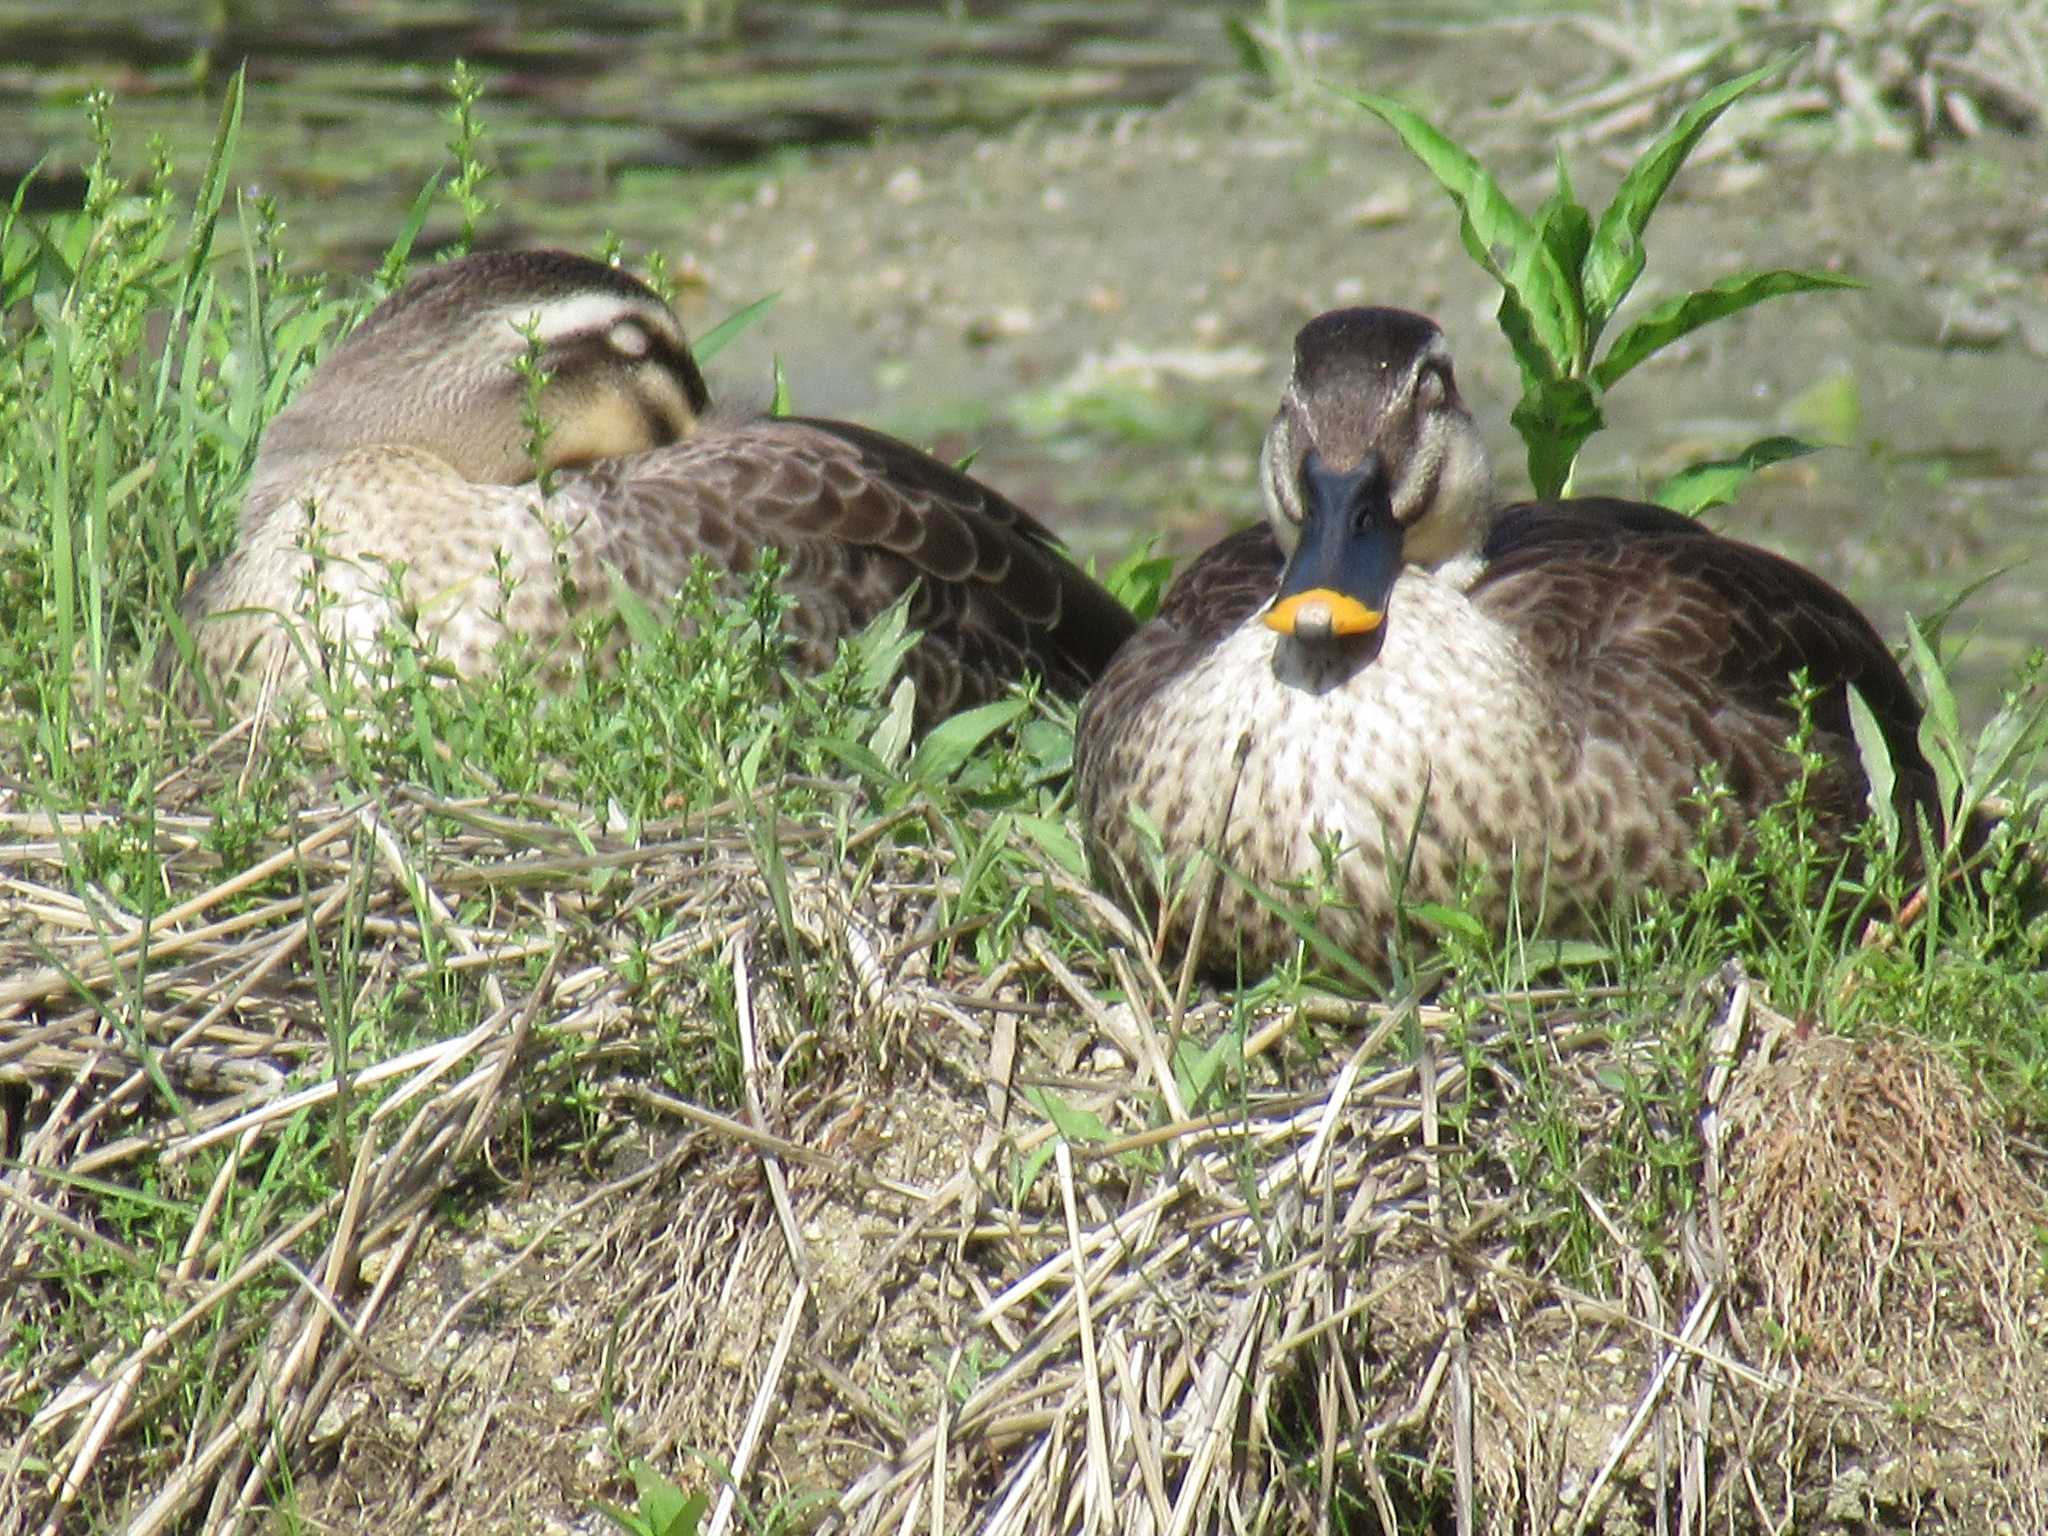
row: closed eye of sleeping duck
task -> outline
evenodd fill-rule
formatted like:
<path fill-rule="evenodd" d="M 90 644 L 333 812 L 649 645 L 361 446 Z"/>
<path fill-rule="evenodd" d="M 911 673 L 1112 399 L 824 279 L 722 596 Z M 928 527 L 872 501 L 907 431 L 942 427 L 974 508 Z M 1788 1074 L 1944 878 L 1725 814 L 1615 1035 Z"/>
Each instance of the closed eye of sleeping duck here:
<path fill-rule="evenodd" d="M 918 727 L 995 696 L 1029 671 L 1066 696 L 1078 696 L 1135 626 L 1126 608 L 1064 557 L 1051 533 L 1023 510 L 962 472 L 883 434 L 830 420 L 717 416 L 674 314 L 652 290 L 616 268 L 558 251 L 476 253 L 427 270 L 388 299 L 333 351 L 263 434 L 232 551 L 192 585 L 181 608 L 203 668 L 232 698 L 262 686 L 303 686 L 308 650 L 373 655 L 392 626 L 412 614 L 420 637 L 460 673 L 479 673 L 507 633 L 557 642 L 586 611 L 609 605 L 613 578 L 650 602 L 672 598 L 698 558 L 736 584 L 771 546 L 781 552 L 795 658 L 813 670 L 828 664 L 837 645 L 910 589 Z M 535 481 L 524 356 L 543 368 L 541 467 L 551 472 L 547 495 Z M 318 648 L 305 620 L 318 613 Z"/>
<path fill-rule="evenodd" d="M 1897 771 L 1901 813 L 1933 812 L 1932 777 L 1916 743 L 1920 708 L 1883 641 L 1849 600 L 1801 566 L 1650 504 L 1594 498 L 1493 507 L 1491 472 L 1436 325 L 1403 310 L 1357 309 L 1322 315 L 1298 334 L 1292 374 L 1260 459 L 1270 523 L 1221 540 L 1178 577 L 1156 616 L 1113 660 L 1083 708 L 1076 745 L 1079 801 L 1097 866 L 1139 912 L 1159 906 L 1131 808 L 1156 823 L 1174 867 L 1206 851 L 1263 889 L 1319 875 L 1333 846 L 1336 903 L 1319 918 L 1324 932 L 1370 965 L 1384 962 L 1400 902 L 1455 902 L 1462 876 L 1476 866 L 1488 916 L 1503 923 L 1511 900 L 1552 933 L 1597 931 L 1600 915 L 1636 893 L 1689 889 L 1701 840 L 1734 849 L 1758 814 L 1787 796 L 1801 770 L 1786 744 L 1800 718 L 1791 676 L 1802 669 L 1813 689 L 1811 747 L 1821 762 L 1804 793 L 1822 847 L 1838 847 L 1868 815 L 1866 782 L 1849 720 L 1847 689 L 1859 689 L 1881 726 Z M 1234 880 L 1217 879 L 1202 961 L 1212 969 L 1267 970 L 1294 949 L 1294 931 Z M 1168 938 L 1185 946 L 1195 913 L 1185 900 L 1168 918 Z M 1721 785 L 1714 826 L 1699 788 L 1710 775 Z"/>

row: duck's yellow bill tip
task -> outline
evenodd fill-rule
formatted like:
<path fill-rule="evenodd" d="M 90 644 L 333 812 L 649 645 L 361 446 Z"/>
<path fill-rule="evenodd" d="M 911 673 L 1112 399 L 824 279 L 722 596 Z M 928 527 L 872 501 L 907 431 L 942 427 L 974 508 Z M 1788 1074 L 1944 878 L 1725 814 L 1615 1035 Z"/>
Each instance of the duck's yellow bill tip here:
<path fill-rule="evenodd" d="M 1357 635 L 1373 631 L 1383 622 L 1384 614 L 1367 606 L 1356 599 L 1330 589 L 1317 588 L 1294 594 L 1276 603 L 1264 615 L 1264 624 L 1277 632 L 1310 638 Z"/>

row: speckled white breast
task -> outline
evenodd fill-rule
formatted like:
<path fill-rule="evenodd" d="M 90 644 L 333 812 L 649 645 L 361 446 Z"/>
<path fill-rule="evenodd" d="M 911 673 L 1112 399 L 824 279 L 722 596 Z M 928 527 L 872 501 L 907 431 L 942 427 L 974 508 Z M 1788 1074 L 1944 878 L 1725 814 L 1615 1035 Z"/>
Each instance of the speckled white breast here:
<path fill-rule="evenodd" d="M 1522 657 L 1510 634 L 1443 577 L 1411 567 L 1393 589 L 1384 644 L 1372 659 L 1332 665 L 1324 653 L 1249 618 L 1195 667 L 1162 687 L 1112 747 L 1110 769 L 1163 833 L 1170 863 L 1193 861 L 1210 849 L 1250 881 L 1320 908 L 1323 931 L 1370 961 L 1384 955 L 1399 901 L 1454 901 L 1466 870 L 1478 871 L 1483 903 L 1498 915 L 1516 892 L 1533 926 L 1541 903 L 1572 905 L 1609 898 L 1618 874 L 1613 851 L 1621 808 L 1646 802 L 1632 765 L 1604 743 L 1586 740 L 1568 721 L 1550 684 Z M 1285 923 L 1234 880 L 1219 878 L 1205 949 L 1212 963 L 1266 967 L 1284 956 L 1295 942 Z M 1116 833 L 1112 807 L 1095 829 L 1098 840 L 1134 869 L 1143 865 L 1134 838 Z M 1185 941 L 1195 904 L 1184 900 L 1169 925 Z"/>
<path fill-rule="evenodd" d="M 377 655 L 393 631 L 405 632 L 463 672 L 479 672 L 508 629 L 540 638 L 559 632 L 570 621 L 561 604 L 557 552 L 574 561 L 596 540 L 587 509 L 568 497 L 544 501 L 535 486 L 479 486 L 466 481 L 436 457 L 416 450 L 382 447 L 343 455 L 271 502 L 258 517 L 245 511 L 242 539 L 223 563 L 202 606 L 213 616 L 194 615 L 196 640 L 217 677 L 239 684 L 299 682 L 310 658 L 327 667 L 358 665 Z"/>

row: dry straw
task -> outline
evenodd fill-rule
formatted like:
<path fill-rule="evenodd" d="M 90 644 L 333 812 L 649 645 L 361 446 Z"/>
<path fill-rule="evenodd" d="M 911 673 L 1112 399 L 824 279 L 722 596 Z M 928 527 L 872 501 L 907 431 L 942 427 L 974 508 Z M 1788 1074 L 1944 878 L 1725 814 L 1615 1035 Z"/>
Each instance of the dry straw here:
<path fill-rule="evenodd" d="M 1735 970 L 1669 1007 L 1709 1019 L 1696 1189 L 1655 1251 L 1585 1182 L 1576 1197 L 1606 1245 L 1594 1279 L 1562 1270 L 1550 1212 L 1509 1171 L 1524 1095 L 1509 1042 L 1538 1050 L 1590 1148 L 1612 1125 L 1611 1075 L 1645 1049 L 1578 1002 L 1479 998 L 1458 1013 L 1310 998 L 1248 1020 L 1162 971 L 1119 912 L 1047 865 L 1009 962 L 984 975 L 948 942 L 954 855 L 870 829 L 844 857 L 818 831 L 785 829 L 788 927 L 729 808 L 625 842 L 549 808 L 402 794 L 306 809 L 241 876 L 214 881 L 197 818 L 161 814 L 154 830 L 172 900 L 146 929 L 66 872 L 91 819 L 15 811 L 0 819 L 8 906 L 0 1000 L 0 1282 L 13 1348 L 0 1372 L 13 1446 L 0 1466 L 0 1530 L 248 1531 L 283 1504 L 336 1528 L 528 1530 L 622 1496 L 621 1453 L 713 1492 L 712 1533 L 772 1515 L 847 1533 L 1326 1530 L 1344 1508 L 1385 1530 L 1776 1529 L 1829 1499 L 2045 1529 L 2042 1289 L 2017 1234 L 2042 1230 L 2042 1185 L 1921 1051 L 1894 1041 L 1817 1050 Z M 330 1019 L 343 940 L 357 943 L 350 1019 L 399 986 L 429 982 L 473 1023 L 377 1056 L 339 1058 Z M 139 1337 L 66 1331 L 52 1254 L 61 1249 L 144 1275 L 170 1302 Z M 196 1213 L 175 1257 L 139 1251 L 107 1221 L 100 1196 L 110 1188 L 161 1190 Z M 691 1102 L 659 1081 L 678 1036 L 734 1051 L 716 1103 Z M 312 1124 L 332 1135 L 324 1193 L 282 1199 L 264 1172 Z M 1196 1045 L 1241 1040 L 1221 1096 L 1187 1067 Z M 1880 1108 L 1939 1155 L 1901 1159 L 1896 1138 L 1850 1135 Z M 1941 1211 L 2003 1243 L 1944 1243 Z"/>

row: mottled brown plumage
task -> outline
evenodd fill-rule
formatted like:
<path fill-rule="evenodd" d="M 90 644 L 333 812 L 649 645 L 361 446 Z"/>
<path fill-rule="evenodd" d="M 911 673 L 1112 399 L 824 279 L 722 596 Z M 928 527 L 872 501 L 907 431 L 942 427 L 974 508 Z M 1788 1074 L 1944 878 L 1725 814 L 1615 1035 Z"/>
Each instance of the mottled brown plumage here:
<path fill-rule="evenodd" d="M 813 669 L 827 664 L 837 644 L 915 586 L 909 622 L 924 635 L 906 664 L 917 685 L 919 726 L 994 696 L 1029 671 L 1063 694 L 1079 695 L 1134 626 L 1126 609 L 1064 557 L 1051 533 L 1023 510 L 962 472 L 888 436 L 848 424 L 799 418 L 719 420 L 672 312 L 651 290 L 618 270 L 561 252 L 525 251 L 470 256 L 430 269 L 384 303 L 327 358 L 264 435 L 232 552 L 194 584 L 183 607 L 205 669 L 234 696 L 259 686 L 303 684 L 308 660 L 328 669 L 374 653 L 394 625 L 408 628 L 465 674 L 483 669 L 507 632 L 558 642 L 581 615 L 610 605 L 613 579 L 653 602 L 673 596 L 698 558 L 730 580 L 746 576 L 769 546 L 781 551 L 798 659 Z M 549 428 L 538 455 L 552 482 L 546 495 L 535 481 L 528 385 L 514 366 L 530 352 L 547 374 L 539 405 Z"/>
<path fill-rule="evenodd" d="M 1848 722 L 1847 687 L 1858 688 L 1881 724 L 1899 774 L 1901 809 L 1931 808 L 1931 777 L 1916 745 L 1920 709 L 1879 635 L 1847 599 L 1802 567 L 1655 506 L 1597 498 L 1491 509 L 1491 476 L 1435 326 L 1398 310 L 1350 310 L 1313 321 L 1297 340 L 1295 369 L 1261 461 L 1271 523 L 1221 540 L 1182 573 L 1154 619 L 1117 655 L 1084 706 L 1076 748 L 1079 797 L 1096 862 L 1120 893 L 1149 918 L 1162 901 L 1130 812 L 1135 805 L 1160 828 L 1170 865 L 1186 868 L 1210 852 L 1258 886 L 1326 899 L 1321 927 L 1370 965 L 1384 962 L 1400 901 L 1455 901 L 1461 878 L 1476 869 L 1484 910 L 1554 932 L 1585 931 L 1630 894 L 1690 887 L 1706 814 L 1697 792 L 1708 774 L 1726 787 L 1714 846 L 1736 848 L 1754 816 L 1784 797 L 1798 770 L 1785 744 L 1798 722 L 1790 676 L 1802 668 L 1818 692 L 1810 716 L 1821 767 L 1805 793 L 1822 841 L 1836 843 L 1867 816 L 1866 784 Z M 1361 528 L 1381 509 L 1404 561 L 1384 598 L 1384 620 L 1366 634 L 1277 633 L 1267 623 L 1320 476 L 1356 491 L 1351 507 Z M 1294 945 L 1289 927 L 1233 879 L 1217 879 L 1202 960 L 1214 969 L 1268 969 Z M 1185 944 L 1205 877 L 1186 887 L 1165 927 Z"/>

